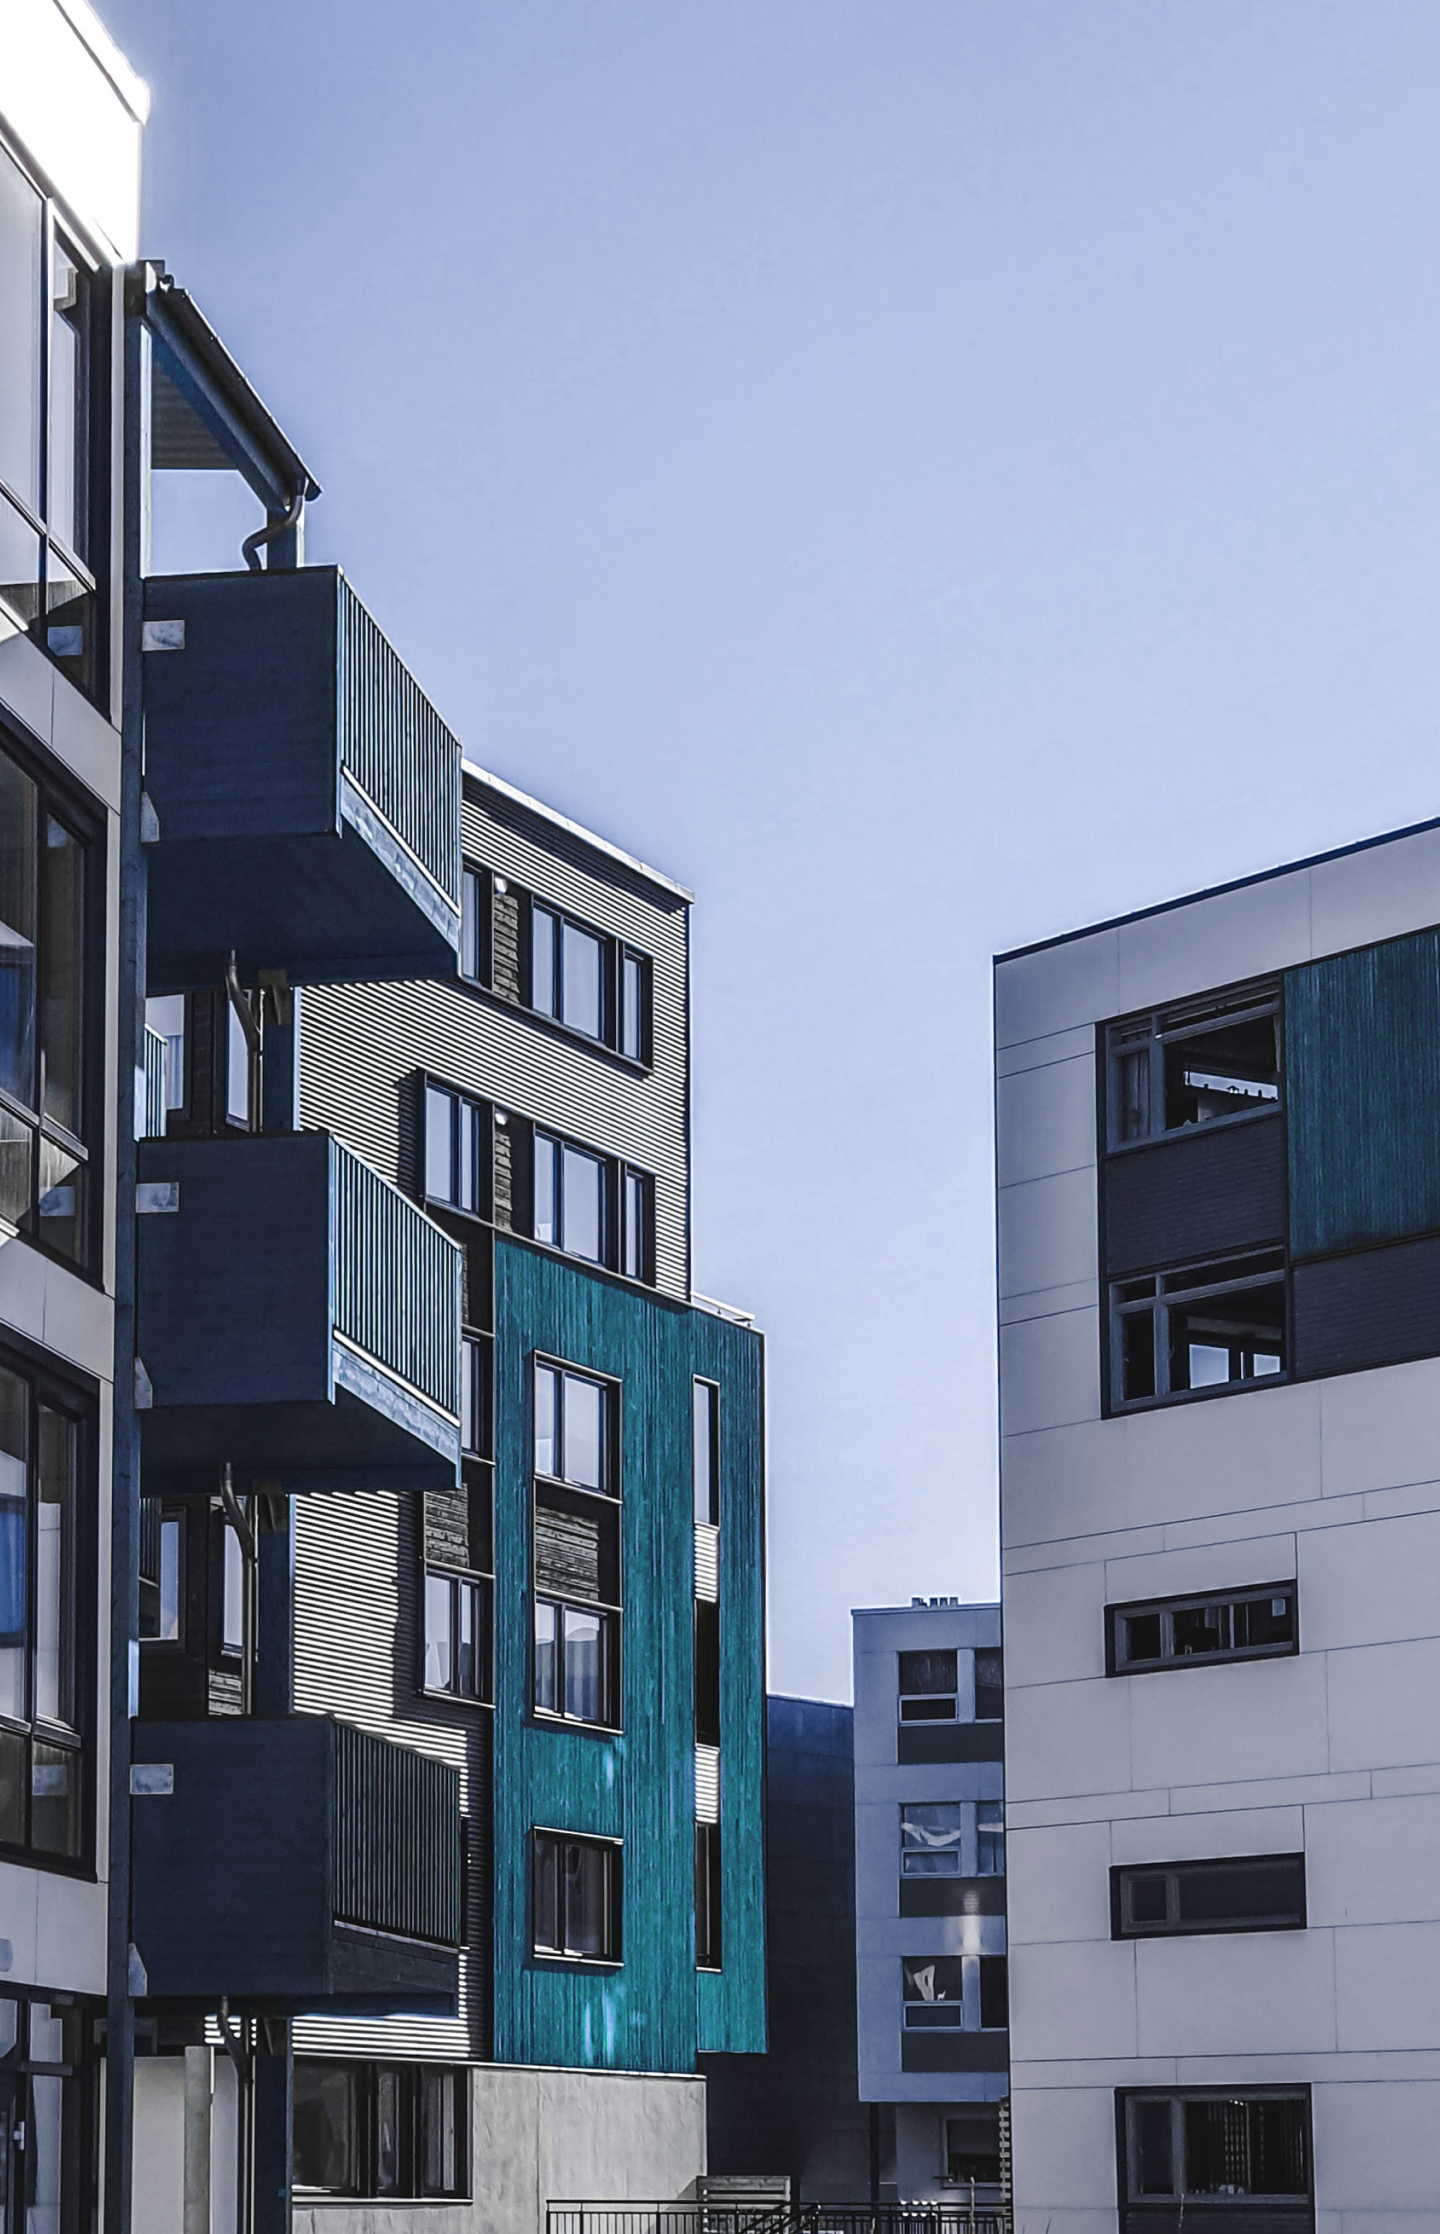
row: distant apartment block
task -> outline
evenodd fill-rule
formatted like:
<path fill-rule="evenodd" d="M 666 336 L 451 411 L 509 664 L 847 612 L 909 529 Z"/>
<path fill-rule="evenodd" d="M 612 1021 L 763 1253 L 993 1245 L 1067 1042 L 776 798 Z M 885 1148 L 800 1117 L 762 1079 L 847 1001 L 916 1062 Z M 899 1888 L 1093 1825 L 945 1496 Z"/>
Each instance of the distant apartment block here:
<path fill-rule="evenodd" d="M 1404 2234 L 1434 2222 L 1439 2171 L 1440 1905 L 1432 1859 L 1440 1826 L 1440 1600 L 1440 932 L 1440 826 L 1429 824 L 1001 958 L 996 970 L 1002 1469 L 1015 2196 L 1021 2234 L 1351 2234 Z"/>

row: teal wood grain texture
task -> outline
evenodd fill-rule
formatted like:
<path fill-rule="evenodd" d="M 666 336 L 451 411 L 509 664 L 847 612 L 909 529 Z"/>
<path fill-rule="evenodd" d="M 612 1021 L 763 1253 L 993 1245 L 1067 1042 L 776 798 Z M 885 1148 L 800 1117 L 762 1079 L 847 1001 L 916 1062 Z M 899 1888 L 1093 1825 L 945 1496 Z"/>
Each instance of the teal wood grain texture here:
<path fill-rule="evenodd" d="M 1298 1259 L 1440 1230 L 1440 932 L 1428 932 L 1319 961 L 1288 972 L 1284 989 L 1291 1252 Z"/>
<path fill-rule="evenodd" d="M 495 2057 L 506 2062 L 661 2071 L 692 2071 L 698 2048 L 764 2048 L 763 1821 L 763 1507 L 762 1346 L 756 1334 L 504 1238 L 496 1243 L 496 1659 L 494 1849 Z M 599 1735 L 537 1722 L 529 1712 L 533 1358 L 539 1352 L 612 1377 L 621 1384 L 623 1731 Z M 690 1380 L 697 1371 L 720 1383 L 722 1428 L 722 1839 L 726 1872 L 724 1970 L 702 1978 L 695 1973 L 693 1857 L 693 1516 Z M 538 1826 L 623 1839 L 623 1962 L 613 1971 L 534 1960 L 530 1952 L 529 1835 Z"/>

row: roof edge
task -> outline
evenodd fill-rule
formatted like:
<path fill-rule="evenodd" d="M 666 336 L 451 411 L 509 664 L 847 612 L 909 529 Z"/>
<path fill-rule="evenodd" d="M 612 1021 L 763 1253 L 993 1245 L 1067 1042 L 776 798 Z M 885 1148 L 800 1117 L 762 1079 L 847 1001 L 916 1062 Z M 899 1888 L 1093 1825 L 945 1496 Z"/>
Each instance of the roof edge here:
<path fill-rule="evenodd" d="M 126 105 L 135 121 L 143 126 L 148 118 L 151 105 L 150 88 L 134 69 L 87 0 L 54 0 L 57 6 Z"/>
<path fill-rule="evenodd" d="M 557 829 L 561 829 L 595 851 L 643 877 L 658 889 L 665 891 L 688 906 L 694 903 L 695 895 L 690 890 L 604 838 L 465 757 L 461 764 L 465 776 L 527 810 Z"/>
<path fill-rule="evenodd" d="M 991 962 L 994 967 L 1203 902 L 1375 848 L 1440 829 L 1440 817 L 1433 817 L 1213 885 L 994 954 Z"/>

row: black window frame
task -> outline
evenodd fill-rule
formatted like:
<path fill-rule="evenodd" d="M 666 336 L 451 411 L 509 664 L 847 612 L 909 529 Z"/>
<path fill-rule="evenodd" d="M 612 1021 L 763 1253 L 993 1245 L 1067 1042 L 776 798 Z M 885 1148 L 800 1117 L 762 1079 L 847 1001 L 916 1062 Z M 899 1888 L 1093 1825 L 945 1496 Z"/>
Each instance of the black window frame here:
<path fill-rule="evenodd" d="M 494 1104 L 426 1070 L 418 1074 L 419 1127 L 418 1154 L 418 1196 L 425 1209 L 446 1218 L 463 1219 L 472 1224 L 489 1223 L 493 1210 L 494 1158 Z M 446 1098 L 451 1104 L 449 1161 L 451 1194 L 445 1195 L 431 1192 L 431 1097 Z M 461 1198 L 467 1124 L 474 1155 L 474 1204 L 468 1206 Z"/>
<path fill-rule="evenodd" d="M 943 1647 L 932 1651 L 902 1650 L 897 1653 L 897 1724 L 959 1721 L 959 1647 Z M 922 1660 L 943 1660 L 949 1658 L 954 1664 L 954 1687 L 943 1684 L 915 1684 L 913 1678 L 916 1671 L 914 1664 Z M 917 1702 L 932 1700 L 949 1702 L 949 1711 L 906 1712 Z M 907 1686 L 906 1663 L 911 1663 L 912 1682 Z"/>
<path fill-rule="evenodd" d="M 624 1900 L 623 1845 L 621 1839 L 536 1825 L 531 1834 L 529 1951 L 532 1963 L 548 1967 L 560 1965 L 612 1971 L 624 1966 L 623 1904 Z M 556 1944 L 540 1943 L 539 1884 L 543 1845 L 548 1844 L 558 1849 L 556 1872 L 557 1912 L 566 1909 L 564 1851 L 569 1846 L 602 1857 L 605 1952 L 597 1954 L 577 1950 L 565 1944 L 569 1918 L 558 1912 Z"/>
<path fill-rule="evenodd" d="M 1226 1253 L 1109 1280 L 1107 1415 L 1112 1416 L 1179 1404 L 1211 1401 L 1289 1384 L 1294 1369 L 1290 1271 L 1283 1246 Z M 1248 1293 L 1275 1294 L 1280 1298 L 1278 1368 L 1271 1372 L 1254 1372 L 1196 1386 L 1171 1387 L 1174 1319 L 1212 1300 Z M 1146 1320 L 1151 1328 L 1151 1388 L 1141 1393 L 1126 1395 L 1126 1324 Z M 1227 1346 L 1243 1352 L 1246 1345 L 1236 1342 Z"/>
<path fill-rule="evenodd" d="M 27 1385 L 25 1676 L 27 1714 L 0 1716 L 0 1733 L 22 1746 L 25 1837 L 17 1842 L 0 1838 L 0 1858 L 57 1874 L 93 1880 L 96 1872 L 96 1793 L 98 1601 L 98 1403 L 94 1392 L 58 1374 L 17 1346 L 7 1346 L 0 1350 L 0 1367 Z M 72 1572 L 65 1594 L 70 1625 L 69 1674 L 74 1715 L 68 1723 L 36 1713 L 35 1686 L 37 1565 L 39 1533 L 34 1521 L 39 1457 L 39 1414 L 42 1407 L 62 1414 L 74 1429 Z M 33 1843 L 35 1747 L 67 1755 L 74 1764 L 77 1831 L 75 1852 L 67 1853 Z"/>
<path fill-rule="evenodd" d="M 1306 1929 L 1305 1853 L 1288 1852 L 1217 1858 L 1203 1857 L 1165 1863 L 1115 1865 L 1111 1870 L 1111 1935 L 1114 1940 L 1214 1936 Z M 1257 1878 L 1282 1867 L 1291 1873 L 1296 1898 L 1283 1908 L 1262 1914 L 1235 1912 L 1199 1919 L 1182 1914 L 1188 1888 L 1223 1890 L 1227 1879 Z M 1160 1918 L 1136 1916 L 1136 1892 L 1142 1887 L 1164 1900 L 1164 1915 Z"/>
<path fill-rule="evenodd" d="M 720 1383 L 710 1376 L 694 1375 L 692 1379 L 691 1425 L 693 1504 L 694 1519 L 697 1526 L 720 1527 L 722 1512 L 722 1393 Z M 703 1434 L 708 1495 L 702 1512 L 700 1455 L 702 1445 L 701 1390 L 706 1392 Z"/>
<path fill-rule="evenodd" d="M 1002 1797 L 993 1796 L 942 1798 L 928 1797 L 898 1803 L 898 1880 L 903 1884 L 945 1879 L 958 1880 L 987 1878 L 1004 1879 L 1006 1872 L 1005 1826 Z M 957 1816 L 953 1844 L 929 1848 L 915 1836 L 910 1819 L 918 1808 L 952 1808 Z M 981 1824 L 980 1809 L 999 1809 L 998 1825 L 992 1818 Z M 983 1868 L 981 1857 L 987 1846 L 993 1862 L 998 1855 L 999 1867 Z M 954 1866 L 923 1868 L 915 1865 L 927 1862 Z"/>
<path fill-rule="evenodd" d="M 654 956 L 628 938 L 603 930 L 563 901 L 528 890 L 506 880 L 505 890 L 519 903 L 519 1006 L 530 1019 L 581 1047 L 609 1055 L 639 1076 L 653 1069 Z M 598 945 L 600 1029 L 594 1034 L 564 1016 L 563 944 L 566 926 Z M 536 955 L 535 916 L 538 911 L 554 924 L 549 1005 L 536 999 Z M 640 1009 L 635 1033 L 631 1035 L 626 985 L 627 963 L 638 971 Z M 626 1043 L 633 1038 L 639 1052 L 632 1053 Z"/>
<path fill-rule="evenodd" d="M 494 1577 L 477 1570 L 453 1568 L 426 1560 L 421 1573 L 420 1690 L 424 1697 L 467 1706 L 492 1707 L 494 1702 Z M 450 1641 L 450 1678 L 445 1681 L 433 1681 L 430 1673 L 432 1590 L 438 1595 L 442 1590 L 448 1594 L 448 1634 Z M 462 1630 L 459 1617 L 462 1594 L 469 1599 L 471 1611 L 471 1683 L 461 1683 L 460 1655 L 454 1642 Z"/>
<path fill-rule="evenodd" d="M 723 1848 L 721 1828 L 719 1822 L 697 1821 L 695 1828 L 695 1967 L 701 1972 L 720 1973 L 724 1966 L 723 1883 Z"/>
<path fill-rule="evenodd" d="M 506 1115 L 512 1138 L 522 1138 L 526 1185 L 519 1200 L 518 1229 L 537 1246 L 643 1286 L 653 1287 L 656 1279 L 655 1211 L 655 1177 L 642 1167 L 549 1125 Z M 599 1253 L 594 1256 L 566 1245 L 566 1153 L 598 1167 Z M 541 1233 L 539 1174 L 542 1156 L 551 1159 L 551 1235 Z"/>
<path fill-rule="evenodd" d="M 1121 2226 L 1154 2229 L 1173 2224 L 1177 2229 L 1185 2212 L 1203 2210 L 1207 2227 L 1223 2212 L 1232 2216 L 1238 2229 L 1262 2213 L 1266 2227 L 1314 2225 L 1314 2157 L 1311 2088 L 1304 2084 L 1287 2086 L 1241 2085 L 1229 2087 L 1141 2087 L 1116 2089 L 1115 2103 Z M 1193 2103 L 1267 2104 L 1292 2103 L 1300 2112 L 1300 2136 L 1307 2178 L 1306 2188 L 1220 2194 L 1214 2189 L 1195 2189 L 1186 2184 L 1184 2106 Z M 1168 2104 L 1172 2182 L 1168 2190 L 1138 2187 L 1135 2170 L 1139 2149 L 1136 2112 L 1142 2105 Z M 1172 2176 L 1177 2165 L 1181 2174 L 1178 2184 Z"/>
<path fill-rule="evenodd" d="M 1129 1676 L 1180 1669 L 1188 1670 L 1256 1660 L 1293 1657 L 1300 1650 L 1299 1585 L 1294 1577 L 1270 1583 L 1227 1587 L 1215 1591 L 1169 1595 L 1110 1604 L 1105 1607 L 1106 1676 Z M 1223 1648 L 1210 1653 L 1176 1653 L 1173 1649 L 1173 1619 L 1176 1614 L 1215 1606 L 1233 1612 L 1233 1608 L 1283 1597 L 1289 1601 L 1291 1635 L 1287 1641 Z M 1150 1617 L 1160 1620 L 1162 1651 L 1159 1657 L 1130 1655 L 1121 1624 Z M 1171 1639 L 1171 1649 L 1165 1650 L 1166 1638 Z"/>
<path fill-rule="evenodd" d="M 59 2169 L 61 2184 L 57 2201 L 59 2234 L 78 2234 L 92 2226 L 99 2166 L 101 2058 L 94 2042 L 104 2005 L 72 1993 L 6 1983 L 0 1990 L 0 2003 L 15 2009 L 10 2045 L 3 2045 L 11 2026 L 0 2019 L 0 2102 L 8 2092 L 12 2100 L 0 2114 L 0 2146 L 13 2152 L 8 2169 L 17 2169 L 20 2209 L 13 2222 L 17 2229 L 29 2222 L 25 2207 L 41 2169 L 38 2159 L 35 2082 L 60 2082 L 60 2143 L 58 2159 L 44 2170 Z M 48 2012 L 49 2021 L 60 2025 L 60 2040 L 39 2041 L 34 2012 Z M 32 2145 L 17 2150 L 15 2127 L 21 2124 Z M 59 2057 L 35 2051 L 58 2046 Z"/>
<path fill-rule="evenodd" d="M 538 1350 L 530 1357 L 531 1553 L 529 1713 L 537 1723 L 612 1736 L 623 1728 L 624 1585 L 622 1407 L 624 1386 L 618 1379 Z M 538 1546 L 540 1510 L 595 1520 L 599 1566 L 596 1595 L 541 1582 Z M 598 1390 L 601 1401 L 599 1485 L 581 1482 L 565 1474 L 566 1388 L 571 1381 Z M 571 1612 L 599 1622 L 600 1714 L 594 1717 L 573 1712 L 569 1699 L 565 1624 Z M 554 1446 L 559 1472 L 542 1473 L 539 1464 L 539 1376 L 554 1375 Z M 554 1702 L 542 1702 L 538 1610 L 543 1605 L 554 1614 Z M 606 1571 L 613 1581 L 612 1594 L 605 1594 Z"/>
<path fill-rule="evenodd" d="M 296 2075 L 318 2068 L 347 2074 L 352 2145 L 361 2162 L 353 2179 L 344 2186 L 318 2184 L 304 2179 L 301 2152 L 305 2144 L 302 2117 L 297 2117 L 292 2159 L 292 2177 L 297 2200 L 313 2197 L 388 2202 L 471 2199 L 471 2134 L 469 2066 L 461 2065 L 397 2062 L 380 2059 L 306 2056 L 296 2058 Z M 449 2082 L 454 2119 L 454 2184 L 428 2184 L 423 2170 L 426 2145 L 426 2079 L 439 2076 Z M 402 2108 L 400 2185 L 381 2187 L 377 2171 L 380 2073 L 394 2080 Z"/>
<path fill-rule="evenodd" d="M 1102 1026 L 1102 1066 L 1105 1117 L 1101 1135 L 1107 1155 L 1116 1155 L 1202 1132 L 1282 1115 L 1285 1107 L 1283 1003 L 1282 982 L 1278 976 L 1248 981 L 1184 1001 L 1114 1019 Z M 1253 1106 L 1198 1120 L 1166 1126 L 1164 1116 L 1170 1088 L 1167 1076 L 1166 1050 L 1177 1043 L 1203 1037 L 1207 1028 L 1216 1033 L 1265 1017 L 1274 1017 L 1274 1095 Z M 1144 1128 L 1126 1133 L 1124 1120 L 1127 1098 L 1122 1081 L 1122 1065 L 1147 1050 Z M 1162 1121 L 1154 1122 L 1157 1105 Z"/>
<path fill-rule="evenodd" d="M 110 522 L 111 282 L 107 268 L 8 135 L 0 129 L 0 162 L 8 162 L 39 202 L 39 448 L 36 460 L 38 497 L 0 480 L 0 504 L 15 511 L 24 531 L 38 539 L 41 572 L 34 614 L 10 607 L 19 626 L 55 669 L 93 702 L 103 706 L 108 688 L 108 549 Z M 52 517 L 55 277 L 58 252 L 74 263 L 86 295 L 82 415 L 76 426 L 86 453 L 85 553 Z M 83 607 L 82 620 L 52 620 L 51 589 L 61 582 L 78 586 L 79 596 L 65 602 Z M 79 648 L 70 643 L 77 625 L 83 634 Z"/>
<path fill-rule="evenodd" d="M 0 1088 L 0 1116 L 26 1128 L 31 1136 L 29 1202 L 25 1218 L 15 1230 L 26 1244 L 94 1287 L 103 1284 L 102 1216 L 105 1173 L 102 1146 L 105 1140 L 104 1067 L 104 944 L 106 873 L 104 830 L 92 807 L 46 757 L 30 749 L 12 728 L 0 721 L 0 752 L 35 789 L 35 872 L 34 1053 L 30 1103 Z M 81 1129 L 76 1133 L 44 1111 L 42 1000 L 45 972 L 47 846 L 44 842 L 47 820 L 58 822 L 80 849 L 79 902 L 79 985 L 75 1005 L 79 1075 L 75 1099 Z M 84 1194 L 76 1254 L 46 1238 L 42 1214 L 41 1157 L 44 1145 L 75 1160 Z M 3 1220 L 0 1234 L 13 1229 Z"/>
<path fill-rule="evenodd" d="M 902 2032 L 925 2031 L 961 2032 L 973 2035 L 1008 2031 L 1008 1956 L 1003 1954 L 943 1951 L 901 1957 L 901 1994 Z M 944 1967 L 949 1983 L 944 1994 L 928 1997 L 912 1989 L 912 1979 L 924 1966 Z M 973 2006 L 976 2021 L 970 2023 L 968 2013 Z"/>

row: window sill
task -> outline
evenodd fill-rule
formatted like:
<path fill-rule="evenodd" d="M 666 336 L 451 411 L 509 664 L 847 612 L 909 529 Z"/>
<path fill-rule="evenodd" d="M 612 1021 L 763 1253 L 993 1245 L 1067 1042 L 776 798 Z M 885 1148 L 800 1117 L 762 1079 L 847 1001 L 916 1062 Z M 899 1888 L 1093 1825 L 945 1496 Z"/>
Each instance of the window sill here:
<path fill-rule="evenodd" d="M 1278 1118 L 1283 1115 L 1283 1105 L 1277 1103 L 1258 1110 L 1250 1110 L 1209 1120 L 1203 1124 L 1177 1127 L 1138 1139 L 1111 1144 L 1105 1151 L 1107 1157 L 1127 1156 L 1143 1150 L 1171 1144 Z"/>
<path fill-rule="evenodd" d="M 582 1720 L 539 1707 L 532 1707 L 527 1719 L 531 1727 L 549 1732 L 566 1731 L 591 1738 L 612 1739 L 625 1735 L 622 1723 L 601 1723 Z"/>
<path fill-rule="evenodd" d="M 1298 1642 L 1281 1646 L 1269 1646 L 1181 1655 L 1169 1659 L 1120 1665 L 1107 1669 L 1107 1676 L 1119 1678 L 1155 1673 L 1187 1672 L 1200 1668 L 1296 1657 L 1299 1651 Z"/>
<path fill-rule="evenodd" d="M 1104 1416 L 1108 1418 L 1128 1417 L 1137 1414 L 1293 1385 L 1292 1376 L 1287 1371 L 1195 1389 L 1175 1391 L 1163 1395 L 1113 1402 Z"/>
<path fill-rule="evenodd" d="M 87 1859 L 73 1859 L 36 1850 L 0 1843 L 0 1862 L 7 1866 L 38 1870 L 90 1883 L 99 1882 L 94 1862 Z"/>
<path fill-rule="evenodd" d="M 575 1954 L 563 1954 L 531 1948 L 531 1965 L 544 1970 L 578 1974 L 615 1974 L 623 1970 L 623 1959 L 619 1957 L 591 1957 Z"/>

